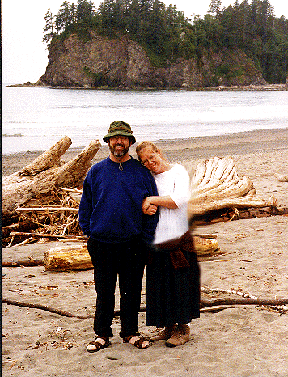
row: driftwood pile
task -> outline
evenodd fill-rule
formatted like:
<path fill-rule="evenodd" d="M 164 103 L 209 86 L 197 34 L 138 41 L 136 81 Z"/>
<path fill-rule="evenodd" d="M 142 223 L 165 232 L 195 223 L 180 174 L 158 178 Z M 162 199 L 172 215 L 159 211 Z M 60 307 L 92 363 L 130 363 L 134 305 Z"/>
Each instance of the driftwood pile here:
<path fill-rule="evenodd" d="M 3 246 L 9 246 L 49 240 L 60 240 L 79 241 L 84 240 L 78 221 L 78 208 L 82 193 L 82 184 L 91 163 L 100 146 L 99 141 L 94 141 L 78 155 L 69 162 L 62 164 L 60 158 L 71 145 L 71 141 L 68 137 L 64 137 L 51 148 L 21 170 L 3 179 L 3 226 L 2 230 L 3 238 Z M 44 256 L 44 263 L 45 269 L 59 271 L 85 269 L 92 268 L 91 259 L 83 242 L 72 247 L 63 246 L 49 249 Z M 219 249 L 218 242 L 215 236 L 203 235 L 194 235 L 195 248 L 198 254 L 202 256 L 210 255 Z"/>
<path fill-rule="evenodd" d="M 14 243 L 34 241 L 40 238 L 74 238 L 81 234 L 77 218 L 79 202 L 83 181 L 91 165 L 92 160 L 100 147 L 99 140 L 93 141 L 74 158 L 63 164 L 60 159 L 70 146 L 71 142 L 70 138 L 64 137 L 52 147 L 20 171 L 3 178 L 2 203 L 2 216 L 3 226 L 2 230 L 3 240 L 3 247 Z"/>
<path fill-rule="evenodd" d="M 41 239 L 60 239 L 79 240 L 83 239 L 82 233 L 77 220 L 78 208 L 82 192 L 82 184 L 93 159 L 100 147 L 99 140 L 94 141 L 74 158 L 63 164 L 60 159 L 70 146 L 72 141 L 66 136 L 27 166 L 20 171 L 3 178 L 2 212 L 3 226 L 2 230 L 3 240 L 3 246 L 9 246 L 20 243 L 35 242 Z M 189 203 L 189 214 L 191 225 L 199 223 L 203 224 L 213 221 L 233 220 L 242 217 L 255 217 L 255 211 L 263 210 L 265 215 L 277 211 L 276 203 L 264 201 L 256 197 L 254 185 L 248 177 L 239 177 L 232 158 L 214 158 L 200 162 L 191 181 L 191 197 Z M 201 255 L 218 249 L 217 240 L 207 237 L 194 237 L 196 247 Z"/>

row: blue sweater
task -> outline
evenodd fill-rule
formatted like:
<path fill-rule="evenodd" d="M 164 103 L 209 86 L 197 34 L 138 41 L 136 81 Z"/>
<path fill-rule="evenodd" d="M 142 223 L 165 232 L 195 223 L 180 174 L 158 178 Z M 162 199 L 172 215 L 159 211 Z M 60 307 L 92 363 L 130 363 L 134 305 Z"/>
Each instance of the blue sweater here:
<path fill-rule="evenodd" d="M 128 161 L 122 164 L 123 170 L 119 170 L 119 163 L 113 162 L 109 157 L 91 167 L 84 181 L 83 188 L 83 193 L 79 208 L 79 223 L 83 231 L 83 233 L 99 241 L 108 243 L 123 242 L 130 240 L 133 237 L 141 237 L 145 242 L 152 243 L 158 219 L 158 214 L 151 216 L 142 214 L 142 202 L 145 197 L 158 195 L 157 189 L 154 179 L 148 170 L 140 164 L 141 163 L 131 157 Z"/>

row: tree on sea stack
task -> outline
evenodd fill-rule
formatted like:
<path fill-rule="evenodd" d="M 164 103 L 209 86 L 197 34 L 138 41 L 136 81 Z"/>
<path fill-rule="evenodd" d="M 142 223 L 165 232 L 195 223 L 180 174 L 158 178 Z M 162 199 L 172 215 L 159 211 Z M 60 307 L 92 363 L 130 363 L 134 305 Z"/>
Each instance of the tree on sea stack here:
<path fill-rule="evenodd" d="M 55 24 L 57 32 L 58 33 L 65 29 L 68 26 L 76 22 L 77 21 L 77 17 L 76 8 L 74 4 L 74 2 L 71 6 L 69 3 L 65 1 L 61 6 L 56 16 L 55 17 Z"/>
<path fill-rule="evenodd" d="M 43 42 L 47 43 L 49 45 L 50 42 L 53 38 L 55 34 L 56 30 L 55 31 L 54 17 L 50 9 L 49 8 L 44 17 L 45 23 L 44 29 L 44 33 Z"/>
<path fill-rule="evenodd" d="M 221 11 L 223 9 L 222 2 L 221 0 L 211 0 L 211 2 L 209 6 L 209 9 L 207 13 L 212 15 L 213 16 L 217 16 Z"/>
<path fill-rule="evenodd" d="M 78 4 L 76 13 L 77 17 L 77 22 L 91 24 L 93 16 L 95 16 L 94 5 L 91 1 L 83 0 L 78 0 Z M 71 9 L 73 9 L 72 7 L 71 5 Z"/>

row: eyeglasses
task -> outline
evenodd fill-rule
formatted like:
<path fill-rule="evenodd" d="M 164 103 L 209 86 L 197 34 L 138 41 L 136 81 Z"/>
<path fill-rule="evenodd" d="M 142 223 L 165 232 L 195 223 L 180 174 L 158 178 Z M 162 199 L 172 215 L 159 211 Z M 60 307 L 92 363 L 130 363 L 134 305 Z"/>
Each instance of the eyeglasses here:
<path fill-rule="evenodd" d="M 144 159 L 146 160 L 141 160 L 141 163 L 145 166 L 147 166 L 149 163 L 154 162 L 155 162 L 155 160 L 156 154 L 154 153 L 152 154 L 146 158 Z"/>

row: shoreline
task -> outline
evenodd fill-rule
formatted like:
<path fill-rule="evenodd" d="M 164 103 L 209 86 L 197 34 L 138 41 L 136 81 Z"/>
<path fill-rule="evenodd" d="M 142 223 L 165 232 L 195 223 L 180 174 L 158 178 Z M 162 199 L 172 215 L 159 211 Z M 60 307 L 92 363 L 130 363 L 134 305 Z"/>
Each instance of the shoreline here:
<path fill-rule="evenodd" d="M 256 153 L 260 151 L 267 151 L 279 150 L 288 148 L 288 128 L 279 128 L 275 129 L 262 129 L 211 136 L 202 136 L 186 138 L 168 139 L 160 139 L 155 142 L 163 151 L 171 162 L 177 161 L 182 162 L 186 160 L 193 160 L 201 158 L 209 158 L 220 153 L 223 155 L 241 155 L 249 153 Z M 45 152 L 44 150 L 20 152 L 2 155 L 2 175 L 6 176 L 18 171 L 31 162 L 41 154 Z M 75 147 L 71 146 L 62 156 L 62 160 L 66 162 L 82 151 L 87 146 L 79 147 Z M 108 156 L 109 152 L 107 144 L 100 140 L 101 147 L 92 161 L 95 163 Z M 135 146 L 130 149 L 132 157 L 136 157 Z"/>
<path fill-rule="evenodd" d="M 173 91 L 177 90 L 192 91 L 288 91 L 288 83 L 284 83 L 276 84 L 277 83 L 270 84 L 266 84 L 260 85 L 252 84 L 245 86 L 224 86 L 220 85 L 220 86 L 211 87 L 179 88 L 176 87 L 167 89 L 154 87 L 146 87 L 142 88 L 134 87 L 120 87 L 116 88 L 103 86 L 105 87 L 71 86 L 54 86 L 45 85 L 42 83 L 37 82 L 35 83 L 28 82 L 20 84 L 10 84 L 5 86 L 10 87 L 41 87 L 53 89 L 63 89 L 102 90 L 110 90 L 115 91 L 119 90 L 128 91 L 147 91 L 145 90 L 153 91 L 157 90 L 161 91 L 165 90 Z"/>

